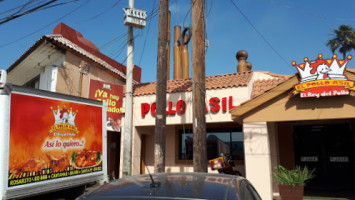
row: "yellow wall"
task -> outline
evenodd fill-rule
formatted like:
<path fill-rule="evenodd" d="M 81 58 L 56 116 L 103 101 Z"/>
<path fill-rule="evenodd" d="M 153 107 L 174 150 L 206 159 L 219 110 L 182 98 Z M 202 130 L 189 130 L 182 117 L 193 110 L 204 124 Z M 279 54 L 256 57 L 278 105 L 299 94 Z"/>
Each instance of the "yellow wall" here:
<path fill-rule="evenodd" d="M 262 121 L 273 122 L 296 121 L 328 119 L 334 119 L 355 118 L 355 96 L 336 96 L 332 97 L 310 98 L 301 98 L 298 96 L 292 97 L 290 100 L 287 92 L 283 94 L 264 104 L 250 112 L 245 115 L 243 121 L 246 122 L 258 122 Z"/>

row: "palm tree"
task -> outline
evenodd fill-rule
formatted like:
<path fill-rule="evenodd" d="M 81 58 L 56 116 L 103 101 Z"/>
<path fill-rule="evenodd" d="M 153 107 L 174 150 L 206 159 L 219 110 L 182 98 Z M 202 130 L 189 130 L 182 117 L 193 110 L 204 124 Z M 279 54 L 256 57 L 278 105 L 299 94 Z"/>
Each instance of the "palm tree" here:
<path fill-rule="evenodd" d="M 340 24 L 339 29 L 334 29 L 334 33 L 335 37 L 327 42 L 327 46 L 330 46 L 330 48 L 334 55 L 335 50 L 339 48 L 339 52 L 343 54 L 343 59 L 346 59 L 346 53 L 351 51 L 351 50 L 355 49 L 355 34 L 354 30 L 351 26 L 347 25 L 341 25 Z"/>

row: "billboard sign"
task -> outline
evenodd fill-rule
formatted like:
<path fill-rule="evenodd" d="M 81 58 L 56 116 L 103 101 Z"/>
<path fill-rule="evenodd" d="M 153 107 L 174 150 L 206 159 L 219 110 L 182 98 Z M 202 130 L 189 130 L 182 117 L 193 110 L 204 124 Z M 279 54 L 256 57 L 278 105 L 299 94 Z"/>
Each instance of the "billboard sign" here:
<path fill-rule="evenodd" d="M 83 103 L 29 95 L 18 93 L 11 93 L 10 123 L 9 160 L 8 173 L 8 187 L 14 187 L 20 185 L 61 178 L 89 174 L 95 172 L 102 171 L 102 153 L 103 149 L 102 132 L 102 107 Z"/>
<path fill-rule="evenodd" d="M 113 131 L 120 131 L 121 118 L 122 108 L 123 90 L 123 86 L 115 84 L 94 80 L 90 80 L 90 85 L 89 98 L 101 101 L 106 101 L 108 106 L 107 111 L 107 123 L 106 125 L 108 130 Z"/>
<path fill-rule="evenodd" d="M 290 93 L 290 97 L 300 94 L 300 98 L 309 97 L 317 97 L 315 98 L 330 96 L 348 95 L 350 94 L 349 90 L 355 90 L 354 81 L 348 80 L 344 74 L 347 65 L 352 58 L 352 56 L 348 55 L 347 59 L 341 60 L 342 59 L 337 59 L 337 55 L 333 55 L 332 59 L 323 59 L 323 55 L 319 54 L 317 59 L 309 62 L 308 58 L 304 58 L 304 63 L 297 65 L 295 61 L 292 62 L 292 65 L 297 69 L 300 76 L 300 83 L 294 87 L 294 90 Z"/>

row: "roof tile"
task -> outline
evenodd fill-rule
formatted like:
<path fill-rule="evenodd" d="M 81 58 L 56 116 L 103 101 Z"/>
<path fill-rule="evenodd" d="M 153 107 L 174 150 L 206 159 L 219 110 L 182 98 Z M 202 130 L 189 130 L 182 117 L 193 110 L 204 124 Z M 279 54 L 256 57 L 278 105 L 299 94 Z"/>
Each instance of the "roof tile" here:
<path fill-rule="evenodd" d="M 239 72 L 241 73 L 226 74 L 206 77 L 205 85 L 207 90 L 212 90 L 226 88 L 238 87 L 247 86 L 253 74 L 252 72 Z M 167 93 L 171 93 L 186 92 L 192 91 L 192 79 L 184 79 L 180 80 L 168 80 L 167 85 Z M 133 96 L 139 96 L 156 94 L 156 82 L 147 83 L 139 84 L 134 85 L 134 91 Z"/>
<path fill-rule="evenodd" d="M 253 89 L 252 98 L 253 98 L 275 87 L 285 81 L 289 79 L 292 76 L 284 75 L 279 75 L 276 77 L 271 79 L 263 80 L 256 80 L 253 85 Z"/>

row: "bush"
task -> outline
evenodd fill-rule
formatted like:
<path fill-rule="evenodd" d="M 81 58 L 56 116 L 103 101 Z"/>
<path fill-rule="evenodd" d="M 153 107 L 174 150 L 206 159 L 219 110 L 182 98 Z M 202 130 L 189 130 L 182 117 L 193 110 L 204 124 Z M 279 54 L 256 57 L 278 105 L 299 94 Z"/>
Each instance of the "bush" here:
<path fill-rule="evenodd" d="M 273 177 L 279 184 L 284 185 L 305 185 L 306 181 L 314 177 L 313 173 L 314 171 L 314 169 L 310 171 L 307 167 L 302 168 L 298 166 L 294 169 L 293 170 L 289 170 L 280 165 L 278 166 L 277 166 L 274 168 L 278 171 L 273 173 Z"/>

